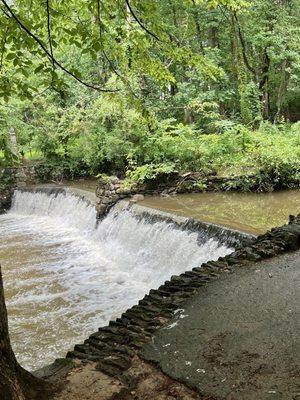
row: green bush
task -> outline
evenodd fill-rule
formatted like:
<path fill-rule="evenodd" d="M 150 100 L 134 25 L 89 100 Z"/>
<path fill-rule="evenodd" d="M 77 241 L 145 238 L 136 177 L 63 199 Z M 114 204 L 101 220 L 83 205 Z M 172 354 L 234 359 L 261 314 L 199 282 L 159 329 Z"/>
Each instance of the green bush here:
<path fill-rule="evenodd" d="M 103 173 L 112 174 L 132 180 L 141 182 L 154 178 L 160 174 L 191 171 L 200 173 L 203 178 L 211 173 L 223 176 L 243 176 L 243 179 L 231 181 L 231 187 L 247 190 L 271 190 L 283 187 L 292 187 L 299 184 L 300 164 L 300 123 L 275 125 L 268 122 L 262 122 L 256 131 L 234 121 L 221 120 L 208 106 L 213 103 L 193 102 L 193 108 L 201 114 L 202 128 L 198 120 L 193 124 L 178 123 L 175 118 L 162 119 L 152 112 L 130 103 L 119 94 L 112 97 L 104 94 L 91 99 L 79 98 L 76 104 L 68 105 L 53 101 L 49 104 L 47 99 L 39 98 L 26 108 L 27 122 L 16 120 L 18 140 L 23 154 L 41 156 L 36 168 L 40 180 L 56 180 Z M 4 151 L 8 159 L 7 146 L 2 145 L 2 164 Z M 19 103 L 16 108 L 20 113 L 24 113 L 23 105 Z M 7 138 L 7 126 L 2 133 L 2 138 Z M 203 132 L 203 126 L 209 126 L 209 132 Z"/>

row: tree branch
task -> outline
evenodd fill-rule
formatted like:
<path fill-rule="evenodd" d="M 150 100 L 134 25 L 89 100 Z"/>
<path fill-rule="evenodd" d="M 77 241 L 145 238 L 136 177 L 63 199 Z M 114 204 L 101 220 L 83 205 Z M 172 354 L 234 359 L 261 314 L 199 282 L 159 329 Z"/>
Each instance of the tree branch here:
<path fill-rule="evenodd" d="M 102 42 L 102 36 L 101 17 L 101 5 L 100 0 L 97 0 L 97 18 L 98 22 L 99 32 L 100 41 Z M 104 48 L 101 50 L 111 69 L 118 77 L 122 79 L 122 78 L 118 72 L 114 67 L 112 62 L 107 55 L 104 49 Z"/>
<path fill-rule="evenodd" d="M 53 71 L 55 68 L 55 64 L 53 60 L 54 58 L 53 53 L 52 40 L 51 35 L 50 18 L 50 13 L 49 0 L 46 0 L 47 18 L 47 25 L 48 39 L 50 48 L 51 58 L 52 56 Z"/>
<path fill-rule="evenodd" d="M 199 15 L 196 3 L 195 4 L 195 0 L 192 0 L 193 7 L 193 11 L 194 21 L 198 38 L 199 45 L 200 49 L 200 51 L 204 56 L 204 49 L 203 44 L 201 38 L 201 29 L 199 21 Z"/>
<path fill-rule="evenodd" d="M 2 4 L 4 5 L 11 17 L 15 20 L 22 30 L 26 32 L 26 34 L 32 38 L 39 46 L 52 62 L 63 71 L 85 86 L 101 92 L 116 92 L 119 90 L 117 89 L 104 89 L 97 86 L 95 86 L 84 81 L 80 78 L 78 77 L 72 72 L 62 65 L 59 61 L 55 59 L 47 49 L 40 39 L 27 28 L 13 11 L 10 7 L 5 0 L 1 0 Z"/>
<path fill-rule="evenodd" d="M 254 68 L 250 65 L 246 52 L 246 47 L 243 35 L 241 29 L 239 25 L 238 19 L 235 11 L 233 14 L 237 24 L 238 35 L 241 43 L 242 49 L 242 54 L 244 62 L 249 71 L 256 77 L 256 72 Z"/>
<path fill-rule="evenodd" d="M 150 35 L 156 39 L 158 41 L 162 41 L 156 35 L 147 29 L 137 17 L 132 8 L 129 0 L 125 0 L 127 6 L 130 12 L 130 13 L 134 19 L 144 31 L 145 31 Z"/>
<path fill-rule="evenodd" d="M 131 87 L 129 83 L 117 70 L 114 66 L 113 62 L 111 61 L 103 47 L 102 50 L 101 50 L 104 57 L 108 63 L 110 68 L 112 72 L 114 72 L 129 89 L 133 95 L 134 97 L 138 98 L 138 97 L 134 92 Z M 100 41 L 102 41 L 102 36 L 101 17 L 101 5 L 100 0 L 97 0 L 97 19 L 99 27 L 99 33 Z"/>

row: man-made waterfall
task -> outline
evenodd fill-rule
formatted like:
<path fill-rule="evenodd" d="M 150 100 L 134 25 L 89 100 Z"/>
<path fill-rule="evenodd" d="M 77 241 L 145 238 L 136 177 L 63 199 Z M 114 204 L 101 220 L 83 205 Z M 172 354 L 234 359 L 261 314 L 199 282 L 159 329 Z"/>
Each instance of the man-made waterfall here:
<path fill-rule="evenodd" d="M 117 317 L 129 307 L 135 304 L 152 288 L 156 288 L 171 276 L 192 268 L 210 259 L 216 259 L 232 251 L 229 246 L 203 233 L 176 228 L 171 222 L 136 214 L 134 208 L 128 209 L 125 202 L 119 204 L 100 222 L 96 223 L 96 213 L 93 205 L 82 198 L 60 191 L 42 192 L 17 191 L 14 196 L 13 205 L 9 213 L 0 216 L 0 261 L 3 267 L 5 288 L 13 346 L 23 366 L 33 369 L 50 362 L 56 357 L 64 355 L 76 342 L 80 342 L 100 326 Z"/>

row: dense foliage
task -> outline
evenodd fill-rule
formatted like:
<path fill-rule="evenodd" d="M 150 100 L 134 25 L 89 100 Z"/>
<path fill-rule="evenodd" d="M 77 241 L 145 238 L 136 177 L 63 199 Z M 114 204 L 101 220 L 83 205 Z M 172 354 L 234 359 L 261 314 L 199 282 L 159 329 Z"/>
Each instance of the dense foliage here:
<path fill-rule="evenodd" d="M 200 171 L 203 175 L 215 173 L 221 175 L 255 175 L 257 179 L 272 181 L 272 188 L 300 183 L 300 127 L 299 122 L 300 92 L 300 29 L 299 25 L 300 5 L 297 0 L 168 0 L 94 1 L 48 1 L 44 2 L 19 0 L 12 6 L 9 1 L 0 0 L 0 95 L 0 135 L 2 164 L 16 162 L 9 151 L 8 132 L 10 127 L 15 128 L 20 148 L 20 159 L 42 160 L 37 168 L 41 177 L 45 179 L 92 174 L 96 175 L 100 172 L 113 173 L 139 181 L 150 178 L 161 172 L 184 171 Z"/>

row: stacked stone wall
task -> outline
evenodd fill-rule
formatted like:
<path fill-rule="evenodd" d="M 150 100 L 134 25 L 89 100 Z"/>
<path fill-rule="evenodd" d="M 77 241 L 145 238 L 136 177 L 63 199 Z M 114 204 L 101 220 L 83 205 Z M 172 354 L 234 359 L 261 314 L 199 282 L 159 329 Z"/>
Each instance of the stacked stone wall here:
<path fill-rule="evenodd" d="M 0 214 L 5 212 L 10 208 L 13 192 L 13 190 L 15 186 L 15 177 L 13 173 L 8 169 L 3 169 L 5 170 L 0 170 Z"/>
<path fill-rule="evenodd" d="M 186 173 L 182 175 L 176 174 L 170 174 L 159 176 L 155 179 L 142 183 L 135 183 L 129 187 L 127 182 L 111 175 L 111 177 L 104 175 L 99 179 L 96 191 L 97 201 L 97 212 L 99 218 L 107 213 L 113 205 L 122 199 L 128 197 L 134 202 L 141 200 L 143 195 L 158 195 L 167 196 L 182 193 L 197 193 L 205 191 L 222 191 L 238 187 L 241 177 L 232 177 L 234 178 L 210 176 L 206 177 L 201 185 L 201 174 L 197 173 Z"/>
<path fill-rule="evenodd" d="M 98 218 L 108 213 L 111 207 L 117 203 L 120 200 L 130 196 L 134 196 L 138 191 L 137 186 L 133 187 L 129 189 L 124 186 L 124 182 L 116 177 L 112 176 L 110 177 L 104 176 L 99 179 L 98 184 L 96 191 L 97 200 L 96 203 L 96 207 Z"/>
<path fill-rule="evenodd" d="M 10 208 L 13 194 L 15 188 L 21 188 L 34 183 L 38 181 L 35 170 L 35 166 L 27 165 L 19 165 L 21 166 L 4 168 L 0 173 L 0 213 L 6 212 Z"/>
<path fill-rule="evenodd" d="M 6 189 L 0 189 L 0 214 L 6 212 L 10 207 L 12 198 L 13 190 L 9 188 L 4 188 Z"/>

